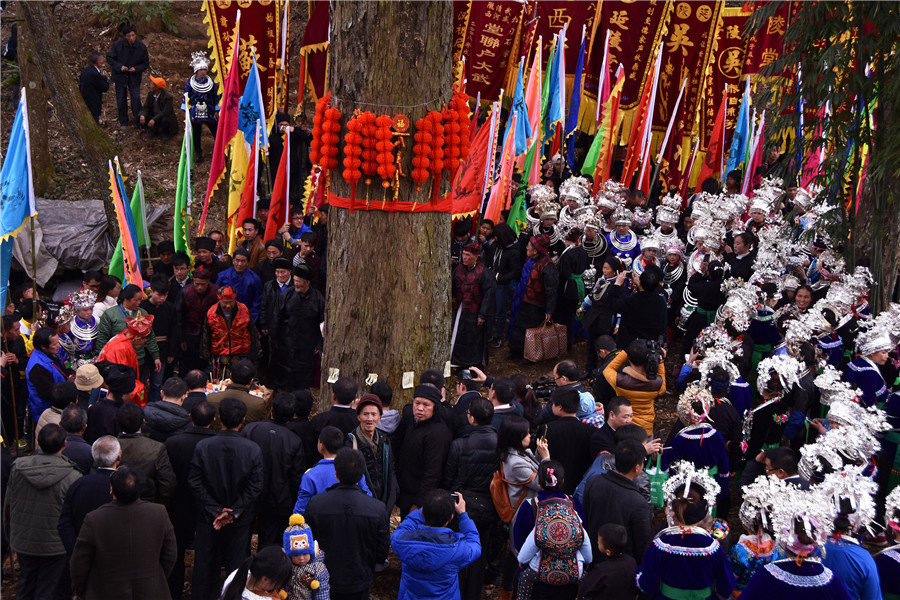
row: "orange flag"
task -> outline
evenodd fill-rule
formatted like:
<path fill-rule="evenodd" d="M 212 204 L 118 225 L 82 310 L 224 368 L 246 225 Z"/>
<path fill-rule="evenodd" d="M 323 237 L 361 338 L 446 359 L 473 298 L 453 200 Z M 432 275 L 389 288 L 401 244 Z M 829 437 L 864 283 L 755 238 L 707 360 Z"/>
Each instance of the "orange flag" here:
<path fill-rule="evenodd" d="M 658 78 L 657 66 L 659 61 L 654 60 L 644 86 L 638 106 L 636 110 L 629 139 L 621 183 L 629 187 L 633 177 L 638 168 L 648 128 L 652 125 L 651 119 L 648 118 L 650 109 L 651 100 Z"/>
<path fill-rule="evenodd" d="M 259 151 L 259 136 L 257 135 L 249 161 L 245 181 L 240 200 L 240 204 L 235 222 L 239 232 L 238 235 L 242 236 L 241 226 L 244 220 L 253 217 L 256 203 L 257 185 L 257 173 L 256 164 Z"/>
<path fill-rule="evenodd" d="M 485 185 L 485 176 L 491 156 L 490 149 L 495 127 L 493 116 L 491 123 L 483 125 L 472 140 L 469 153 L 455 174 L 452 183 L 451 192 L 453 217 L 470 215 L 479 209 L 484 195 Z"/>

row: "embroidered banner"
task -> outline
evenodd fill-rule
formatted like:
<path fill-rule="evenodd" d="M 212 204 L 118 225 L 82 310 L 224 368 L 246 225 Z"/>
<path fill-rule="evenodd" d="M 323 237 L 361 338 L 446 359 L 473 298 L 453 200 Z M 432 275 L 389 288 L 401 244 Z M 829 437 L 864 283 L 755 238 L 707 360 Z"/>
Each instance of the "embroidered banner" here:
<path fill-rule="evenodd" d="M 461 56 L 465 57 L 466 92 L 473 98 L 480 92 L 482 99 L 496 99 L 510 76 L 515 77 L 517 62 L 510 58 L 517 56 L 521 32 L 521 24 L 526 5 L 516 0 L 493 0 L 486 2 L 473 2 L 468 11 L 468 21 L 462 45 Z M 454 8 L 455 17 L 461 17 Z"/>
<path fill-rule="evenodd" d="M 221 91 L 223 87 L 223 75 L 221 66 L 230 52 L 237 11 L 241 11 L 240 43 L 239 48 L 240 82 L 242 90 L 253 63 L 251 49 L 255 47 L 267 117 L 273 116 L 276 109 L 276 87 L 278 76 L 277 62 L 280 57 L 281 47 L 281 11 L 283 3 L 281 0 L 204 0 L 202 7 L 205 13 L 204 20 L 208 27 L 209 44 L 211 55 L 215 60 L 213 64 L 213 74 Z"/>
<path fill-rule="evenodd" d="M 721 25 L 716 33 L 716 48 L 707 64 L 706 74 L 703 87 L 704 92 L 700 112 L 699 126 L 700 150 L 706 150 L 715 119 L 715 113 L 726 85 L 728 86 L 728 108 L 726 112 L 726 139 L 730 139 L 736 123 L 738 110 L 740 105 L 743 89 L 740 85 L 746 45 L 743 33 L 747 22 L 752 13 L 743 11 L 742 7 L 727 7 L 722 10 Z"/>

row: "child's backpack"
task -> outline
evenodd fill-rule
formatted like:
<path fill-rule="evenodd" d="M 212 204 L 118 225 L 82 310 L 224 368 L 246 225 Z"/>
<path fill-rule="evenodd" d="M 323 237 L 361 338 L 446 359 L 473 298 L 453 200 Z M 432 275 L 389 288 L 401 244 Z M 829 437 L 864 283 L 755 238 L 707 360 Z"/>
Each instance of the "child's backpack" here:
<path fill-rule="evenodd" d="M 549 585 L 562 586 L 576 583 L 579 579 L 577 552 L 584 542 L 584 533 L 581 520 L 575 509 L 572 501 L 567 498 L 552 498 L 538 502 L 534 533 L 536 546 L 542 551 L 538 572 L 538 581 Z"/>

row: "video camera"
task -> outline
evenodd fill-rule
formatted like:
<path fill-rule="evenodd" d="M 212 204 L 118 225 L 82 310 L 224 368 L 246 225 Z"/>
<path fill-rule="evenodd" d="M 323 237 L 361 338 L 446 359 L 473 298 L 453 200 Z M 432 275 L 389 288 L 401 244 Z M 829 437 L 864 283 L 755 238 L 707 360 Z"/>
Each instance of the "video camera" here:
<path fill-rule="evenodd" d="M 546 377 L 542 377 L 532 382 L 532 389 L 538 399 L 546 399 L 550 397 L 552 393 L 557 387 L 555 381 Z"/>
<path fill-rule="evenodd" d="M 656 340 L 647 340 L 648 352 L 645 370 L 648 380 L 655 380 L 658 376 L 658 370 L 661 359 L 662 361 L 663 336 L 659 336 Z"/>

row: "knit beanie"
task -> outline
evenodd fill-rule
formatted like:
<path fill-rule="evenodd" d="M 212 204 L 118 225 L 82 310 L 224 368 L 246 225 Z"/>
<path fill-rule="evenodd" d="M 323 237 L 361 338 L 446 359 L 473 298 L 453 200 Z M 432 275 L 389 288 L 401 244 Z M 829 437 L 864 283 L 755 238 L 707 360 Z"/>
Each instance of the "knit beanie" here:
<path fill-rule="evenodd" d="M 303 516 L 299 514 L 292 514 L 289 520 L 289 527 L 284 531 L 283 538 L 283 548 L 288 557 L 303 554 L 315 555 L 313 534 L 310 527 L 306 524 Z"/>

